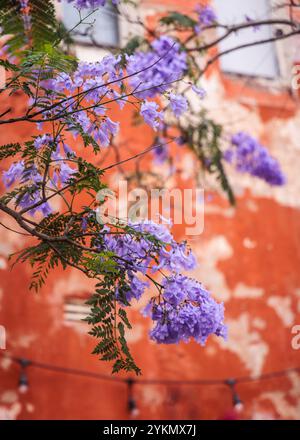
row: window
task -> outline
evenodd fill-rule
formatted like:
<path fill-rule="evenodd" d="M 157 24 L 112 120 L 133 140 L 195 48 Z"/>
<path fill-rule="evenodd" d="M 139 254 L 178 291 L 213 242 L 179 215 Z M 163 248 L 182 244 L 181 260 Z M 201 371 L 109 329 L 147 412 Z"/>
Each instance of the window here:
<path fill-rule="evenodd" d="M 226 72 L 252 76 L 258 76 L 268 78 L 276 78 L 279 74 L 279 66 L 276 54 L 276 47 L 274 43 L 266 43 L 268 44 L 258 45 L 234 51 L 226 55 L 220 57 L 220 63 L 222 71 Z M 247 17 L 253 20 L 264 19 L 270 18 L 270 0 L 214 0 L 215 9 L 220 23 L 233 24 L 237 24 L 245 21 Z M 271 26 L 262 26 L 257 29 L 252 27 L 239 31 L 237 35 L 233 34 L 224 40 L 219 45 L 220 52 L 224 51 L 231 48 L 254 41 L 271 38 L 274 31 Z M 219 30 L 221 36 L 225 30 Z"/>
<path fill-rule="evenodd" d="M 107 4 L 105 7 L 99 7 L 99 9 L 84 21 L 88 24 L 80 24 L 76 29 L 81 35 L 78 35 L 74 36 L 74 40 L 79 44 L 86 45 L 92 45 L 93 43 L 91 39 L 88 35 L 82 35 L 87 32 L 92 33 L 94 41 L 100 45 L 105 46 L 118 46 L 119 42 L 118 20 L 117 15 L 114 9 L 111 5 Z M 66 0 L 63 0 L 62 5 L 62 12 L 63 22 L 67 29 L 70 30 L 79 23 L 80 19 L 78 10 Z M 93 11 L 93 8 L 85 8 L 81 10 L 81 17 L 83 18 Z M 94 23 L 92 28 L 88 23 Z"/>
<path fill-rule="evenodd" d="M 86 300 L 78 298 L 68 298 L 66 302 L 64 304 L 64 321 L 67 322 L 77 322 L 82 323 L 83 321 L 82 320 L 87 317 L 90 311 L 90 306 L 86 305 L 85 302 Z"/>

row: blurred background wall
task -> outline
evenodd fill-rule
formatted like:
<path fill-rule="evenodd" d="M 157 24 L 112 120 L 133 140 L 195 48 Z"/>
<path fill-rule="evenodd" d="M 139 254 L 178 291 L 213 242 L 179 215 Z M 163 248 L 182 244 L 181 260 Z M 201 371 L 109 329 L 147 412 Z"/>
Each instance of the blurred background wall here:
<path fill-rule="evenodd" d="M 288 183 L 281 188 L 270 188 L 265 183 L 228 171 L 237 195 L 237 206 L 232 208 L 213 182 L 206 182 L 204 234 L 191 238 L 190 243 L 199 260 L 199 266 L 192 276 L 202 281 L 225 306 L 229 335 L 227 343 L 211 337 L 204 348 L 194 343 L 173 346 L 158 346 L 148 340 L 150 322 L 139 314 L 144 302 L 132 307 L 129 314 L 134 326 L 128 337 L 134 355 L 143 372 L 142 380 L 186 380 L 225 379 L 245 376 L 254 378 L 266 373 L 300 366 L 300 351 L 292 347 L 292 327 L 300 323 L 300 175 L 300 152 L 299 135 L 300 119 L 299 96 L 291 88 L 291 71 L 293 64 L 300 64 L 299 48 L 288 40 L 283 43 L 265 47 L 254 54 L 244 54 L 214 65 L 202 82 L 208 95 L 203 104 L 228 133 L 244 130 L 260 138 L 280 162 Z M 174 383 L 164 384 L 142 384 L 137 377 L 131 391 L 138 410 L 130 412 L 128 408 L 129 387 L 126 382 L 105 380 L 31 365 L 26 369 L 29 385 L 26 393 L 21 393 L 19 387 L 21 366 L 2 355 L 16 356 L 49 365 L 82 370 L 110 376 L 110 366 L 91 355 L 94 342 L 87 334 L 87 326 L 79 320 L 87 313 L 83 302 L 93 290 L 93 283 L 72 268 L 65 271 L 59 269 L 49 275 L 48 281 L 39 293 L 29 292 L 31 269 L 28 265 L 17 264 L 11 271 L 8 256 L 29 244 L 28 239 L 0 227 L 0 324 L 6 326 L 8 347 L 0 352 L 0 418 L 37 419 L 119 419 L 134 418 L 155 419 L 300 418 L 300 373 L 292 372 L 268 379 L 239 383 L 236 388 L 243 405 L 242 411 L 233 410 L 231 389 L 225 384 L 207 385 Z M 154 136 L 149 127 L 132 127 L 130 122 L 133 111 L 129 108 L 122 112 L 123 127 L 117 141 L 121 158 L 150 145 Z M 193 155 L 183 148 L 175 153 L 179 170 L 170 180 L 166 166 L 154 164 L 146 157 L 141 164 L 159 172 L 166 180 L 166 187 L 193 188 Z M 149 24 L 155 24 L 155 17 L 167 10 L 192 11 L 197 1 L 149 0 L 140 2 L 142 16 L 150 15 Z M 1 128 L 0 143 L 17 142 L 37 133 L 32 125 L 20 124 L 12 129 Z M 77 49 L 80 56 L 95 60 L 101 52 L 85 45 L 79 45 Z M 9 98 L 14 113 L 18 114 L 26 108 L 24 96 Z M 229 2 L 216 1 L 218 14 L 228 13 Z M 113 185 L 120 177 L 120 169 L 109 175 Z M 176 238 L 184 239 L 184 228 L 176 227 Z M 13 228 L 13 222 L 1 215 L 0 221 Z M 116 160 L 112 153 L 105 158 L 108 165 Z M 253 2 L 244 1 L 248 8 L 253 8 Z M 233 8 L 231 15 L 242 13 Z M 110 26 L 117 26 L 113 20 Z"/>

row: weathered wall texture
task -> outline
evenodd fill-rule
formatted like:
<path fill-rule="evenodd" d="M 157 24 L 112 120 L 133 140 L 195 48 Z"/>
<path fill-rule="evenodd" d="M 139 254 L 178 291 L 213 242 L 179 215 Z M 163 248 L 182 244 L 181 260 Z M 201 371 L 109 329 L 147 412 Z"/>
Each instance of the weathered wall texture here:
<path fill-rule="evenodd" d="M 228 132 L 243 129 L 261 138 L 279 160 L 288 178 L 287 185 L 276 190 L 256 180 L 229 173 L 238 197 L 237 208 L 231 208 L 222 196 L 214 191 L 213 184 L 205 203 L 205 231 L 200 237 L 193 237 L 191 244 L 199 259 L 200 266 L 192 275 L 205 283 L 218 299 L 225 302 L 229 336 L 227 343 L 212 337 L 204 348 L 193 343 L 174 346 L 158 346 L 149 342 L 147 335 L 150 323 L 139 315 L 138 309 L 143 305 L 133 307 L 130 316 L 134 323 L 134 330 L 128 335 L 133 352 L 145 378 L 190 379 L 219 379 L 249 375 L 253 376 L 300 365 L 300 351 L 292 349 L 292 327 L 300 322 L 300 182 L 299 171 L 300 167 L 299 140 L 300 110 L 297 100 L 283 91 L 275 92 L 266 87 L 249 86 L 246 82 L 223 77 L 215 68 L 205 80 L 208 97 L 206 103 L 214 117 L 224 124 Z M 63 314 L 63 303 L 71 298 L 84 296 L 92 291 L 93 283 L 86 281 L 81 274 L 72 269 L 51 274 L 46 285 L 39 294 L 28 291 L 31 268 L 26 265 L 18 265 L 11 271 L 7 257 L 27 244 L 25 238 L 0 228 L 0 323 L 7 328 L 7 352 L 46 363 L 110 374 L 110 367 L 90 355 L 94 342 L 86 334 L 86 324 L 65 322 Z M 51 372 L 33 367 L 28 370 L 30 385 L 27 394 L 20 394 L 17 387 L 20 367 L 0 357 L 0 417 L 27 419 L 128 418 L 126 385 Z M 147 385 L 135 384 L 134 393 L 140 412 L 138 417 L 179 419 L 236 417 L 232 414 L 231 395 L 227 386 Z M 239 416 L 247 418 L 300 418 L 300 374 L 291 373 L 284 377 L 238 385 L 238 392 L 244 403 L 244 412 Z M 144 127 L 135 132 L 128 126 L 123 129 L 120 141 L 138 148 L 147 147 L 151 140 L 151 130 Z M 0 142 L 21 141 L 32 133 L 33 127 L 21 124 L 8 131 L 0 130 Z M 189 186 L 193 161 L 188 152 L 181 159 L 183 171 L 181 186 Z M 21 112 L 24 101 L 21 97 L 11 102 L 15 112 Z M 13 222 L 2 215 L 0 220 L 13 227 Z M 175 2 L 165 0 L 163 4 L 172 9 Z M 124 146 L 124 156 L 128 157 L 129 150 Z M 148 1 L 152 8 L 159 2 Z"/>

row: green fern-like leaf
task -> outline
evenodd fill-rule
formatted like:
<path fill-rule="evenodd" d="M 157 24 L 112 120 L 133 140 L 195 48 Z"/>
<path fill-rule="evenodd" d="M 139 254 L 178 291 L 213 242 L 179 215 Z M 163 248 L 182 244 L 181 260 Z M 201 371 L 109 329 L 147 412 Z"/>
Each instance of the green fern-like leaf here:
<path fill-rule="evenodd" d="M 26 26 L 26 22 L 24 15 L 21 11 L 21 4 L 19 0 L 0 0 L 0 27 L 1 25 L 3 35 L 11 35 L 9 42 L 10 51 L 15 52 L 23 48 L 27 45 L 32 48 L 38 49 L 43 47 L 45 43 L 54 43 L 57 38 L 57 27 L 58 25 L 55 16 L 55 10 L 53 2 L 50 0 L 29 0 L 29 5 L 30 21 L 29 26 Z"/>
<path fill-rule="evenodd" d="M 0 146 L 0 160 L 2 160 L 2 159 L 15 156 L 21 149 L 21 145 L 18 143 L 10 143 L 12 144 L 8 144 Z"/>

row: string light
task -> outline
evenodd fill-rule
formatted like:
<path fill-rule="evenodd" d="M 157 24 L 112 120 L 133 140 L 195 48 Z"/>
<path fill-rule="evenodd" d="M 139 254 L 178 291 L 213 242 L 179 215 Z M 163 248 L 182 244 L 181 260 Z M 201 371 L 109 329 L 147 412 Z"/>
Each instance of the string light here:
<path fill-rule="evenodd" d="M 21 368 L 20 373 L 18 384 L 18 388 L 20 393 L 25 394 L 28 390 L 29 386 L 29 382 L 27 374 L 27 368 L 30 364 L 30 361 L 29 361 L 25 359 L 19 359 L 18 361 L 20 365 Z"/>
<path fill-rule="evenodd" d="M 258 381 L 269 380 L 276 378 L 283 377 L 292 372 L 300 372 L 300 366 L 263 374 L 256 376 L 244 376 L 228 379 L 198 379 L 192 380 L 160 379 L 141 379 L 135 380 L 131 378 L 125 378 L 117 376 L 109 376 L 104 374 L 71 368 L 52 365 L 22 358 L 14 357 L 0 352 L 1 356 L 19 364 L 21 368 L 18 384 L 20 393 L 28 392 L 29 382 L 27 374 L 28 366 L 64 374 L 68 374 L 92 378 L 105 381 L 119 382 L 127 385 L 128 393 L 127 408 L 132 417 L 137 417 L 139 414 L 139 409 L 133 394 L 134 386 L 149 385 L 202 385 L 213 386 L 224 385 L 230 388 L 232 395 L 232 402 L 234 409 L 238 412 L 242 411 L 244 405 L 237 392 L 236 385 L 242 383 L 249 383 Z"/>
<path fill-rule="evenodd" d="M 123 378 L 118 376 L 114 376 L 77 369 L 53 365 L 39 362 L 22 358 L 14 357 L 0 352 L 0 355 L 4 358 L 8 359 L 21 365 L 22 366 L 29 367 L 28 366 L 60 373 L 89 377 L 101 380 L 103 380 L 124 383 L 128 384 L 128 378 Z M 181 379 L 183 380 L 169 379 L 142 379 L 134 380 L 134 384 L 139 385 L 214 385 L 227 384 L 228 379 L 201 379 L 189 380 Z M 255 376 L 245 376 L 237 377 L 234 379 L 236 383 L 247 383 L 265 380 L 269 380 L 275 378 L 285 376 L 289 373 L 296 372 L 300 372 L 300 366 L 298 367 L 293 367 L 286 369 L 263 374 Z"/>
<path fill-rule="evenodd" d="M 225 382 L 229 387 L 231 389 L 232 395 L 232 403 L 234 408 L 238 413 L 242 412 L 244 407 L 243 403 L 238 394 L 236 388 L 237 380 L 235 379 L 227 379 Z"/>
<path fill-rule="evenodd" d="M 131 378 L 129 378 L 128 380 L 127 378 L 128 397 L 127 405 L 128 409 L 129 412 L 132 417 L 137 417 L 139 414 L 139 409 L 138 409 L 136 401 L 134 397 L 133 390 L 134 385 L 135 381 Z"/>

